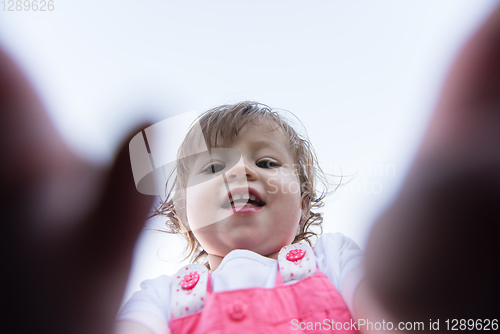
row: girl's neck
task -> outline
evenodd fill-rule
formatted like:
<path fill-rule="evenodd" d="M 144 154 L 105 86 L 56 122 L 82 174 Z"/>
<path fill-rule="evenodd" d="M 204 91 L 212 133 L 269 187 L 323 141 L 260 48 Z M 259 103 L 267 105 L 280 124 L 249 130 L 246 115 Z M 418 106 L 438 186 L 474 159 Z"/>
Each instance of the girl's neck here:
<path fill-rule="evenodd" d="M 210 254 L 208 254 L 208 258 L 207 258 L 211 269 L 210 272 L 212 272 L 217 269 L 222 261 L 223 261 L 224 257 L 216 255 Z M 278 258 L 279 251 L 265 256 L 266 257 L 277 260 Z"/>

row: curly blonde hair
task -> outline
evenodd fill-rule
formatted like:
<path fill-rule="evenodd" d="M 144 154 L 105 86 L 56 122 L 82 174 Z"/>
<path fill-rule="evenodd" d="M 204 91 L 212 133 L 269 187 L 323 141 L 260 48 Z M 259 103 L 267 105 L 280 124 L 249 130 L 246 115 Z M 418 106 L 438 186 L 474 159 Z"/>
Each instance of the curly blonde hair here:
<path fill-rule="evenodd" d="M 181 207 L 185 207 L 185 191 L 190 170 L 191 160 L 180 158 L 188 156 L 193 149 L 192 142 L 199 142 L 202 135 L 208 149 L 231 144 L 245 125 L 251 122 L 257 125 L 264 121 L 272 121 L 287 135 L 294 157 L 296 171 L 299 178 L 303 212 L 297 234 L 292 242 L 306 241 L 311 245 L 311 238 L 316 237 L 322 233 L 323 215 L 315 210 L 324 206 L 323 200 L 328 193 L 329 183 L 320 167 L 314 149 L 308 140 L 299 134 L 279 112 L 261 103 L 250 101 L 246 101 L 235 104 L 223 105 L 207 110 L 197 120 L 201 128 L 201 134 L 198 133 L 191 128 L 179 149 L 175 177 L 172 184 L 168 188 L 165 199 L 160 201 L 155 208 L 152 216 L 162 216 L 167 218 L 165 232 L 172 234 L 181 234 L 187 242 L 185 259 L 190 258 L 194 262 L 198 262 L 202 259 L 206 258 L 207 254 L 190 229 L 185 215 L 179 212 Z M 322 184 L 323 188 L 318 192 L 318 183 Z M 205 264 L 209 269 L 209 264 L 205 260 Z M 177 198 L 174 205 L 174 197 Z"/>

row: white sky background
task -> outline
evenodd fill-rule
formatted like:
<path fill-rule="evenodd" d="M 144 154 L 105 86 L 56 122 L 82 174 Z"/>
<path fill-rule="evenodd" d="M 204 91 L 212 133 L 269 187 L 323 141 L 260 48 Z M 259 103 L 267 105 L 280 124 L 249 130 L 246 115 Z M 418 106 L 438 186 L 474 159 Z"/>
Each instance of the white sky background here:
<path fill-rule="evenodd" d="M 62 136 L 73 149 L 86 158 L 109 163 L 122 138 L 140 121 L 158 122 L 171 116 L 193 110 L 201 112 L 215 105 L 249 99 L 294 112 L 304 124 L 326 172 L 356 175 L 328 201 L 324 211 L 324 232 L 340 231 L 364 246 L 372 223 L 395 195 L 409 167 L 430 116 L 445 75 L 459 48 L 498 0 L 422 0 L 262 1 L 210 1 L 54 0 L 55 11 L 49 12 L 17 11 L 9 12 L 0 7 L 0 43 L 20 64 L 34 84 Z M 174 273 L 178 267 L 183 244 L 176 237 L 145 230 L 139 241 L 126 298 L 135 290 L 143 279 Z M 162 227 L 162 221 L 149 221 L 148 226 Z"/>

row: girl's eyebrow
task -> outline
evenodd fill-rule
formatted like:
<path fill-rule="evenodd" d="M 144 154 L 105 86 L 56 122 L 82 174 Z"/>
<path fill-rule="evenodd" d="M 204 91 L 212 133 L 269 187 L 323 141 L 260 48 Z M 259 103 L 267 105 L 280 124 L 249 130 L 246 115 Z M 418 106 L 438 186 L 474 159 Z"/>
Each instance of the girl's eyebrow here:
<path fill-rule="evenodd" d="M 272 140 L 266 139 L 258 139 L 260 140 L 253 141 L 251 144 L 252 148 L 257 151 L 257 152 L 268 148 L 276 152 L 281 156 L 288 155 L 286 154 L 291 154 L 293 160 L 293 156 L 291 148 L 287 145 L 283 146 L 281 142 L 277 142 Z"/>
<path fill-rule="evenodd" d="M 288 141 L 286 140 L 277 140 L 276 136 L 271 136 L 275 138 L 270 138 L 266 136 L 261 138 L 257 139 L 251 141 L 251 146 L 259 147 L 264 146 L 272 146 L 279 149 L 282 144 L 284 143 L 288 143 Z M 280 138 L 278 139 L 282 139 L 284 138 Z"/>
<path fill-rule="evenodd" d="M 260 139 L 252 142 L 252 146 L 259 148 L 259 147 L 268 146 L 275 146 L 275 147 L 279 146 L 276 142 L 266 139 Z"/>
<path fill-rule="evenodd" d="M 251 148 L 255 150 L 256 151 L 260 151 L 264 149 L 271 149 L 274 151 L 281 152 L 283 151 L 283 147 L 281 147 L 282 145 L 273 141 L 269 140 L 258 140 L 251 143 Z"/>

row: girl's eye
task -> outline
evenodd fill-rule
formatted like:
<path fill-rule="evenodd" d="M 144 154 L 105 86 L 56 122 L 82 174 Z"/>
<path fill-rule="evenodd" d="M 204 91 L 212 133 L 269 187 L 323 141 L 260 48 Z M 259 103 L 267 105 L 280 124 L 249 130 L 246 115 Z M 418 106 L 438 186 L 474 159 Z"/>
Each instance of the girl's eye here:
<path fill-rule="evenodd" d="M 278 162 L 271 160 L 262 160 L 258 162 L 257 163 L 256 165 L 261 168 L 275 168 L 280 166 Z"/>
<path fill-rule="evenodd" d="M 221 163 L 217 163 L 213 162 L 215 163 L 211 163 L 204 168 L 201 172 L 207 174 L 212 174 L 217 173 L 221 171 L 225 168 L 225 164 Z"/>

